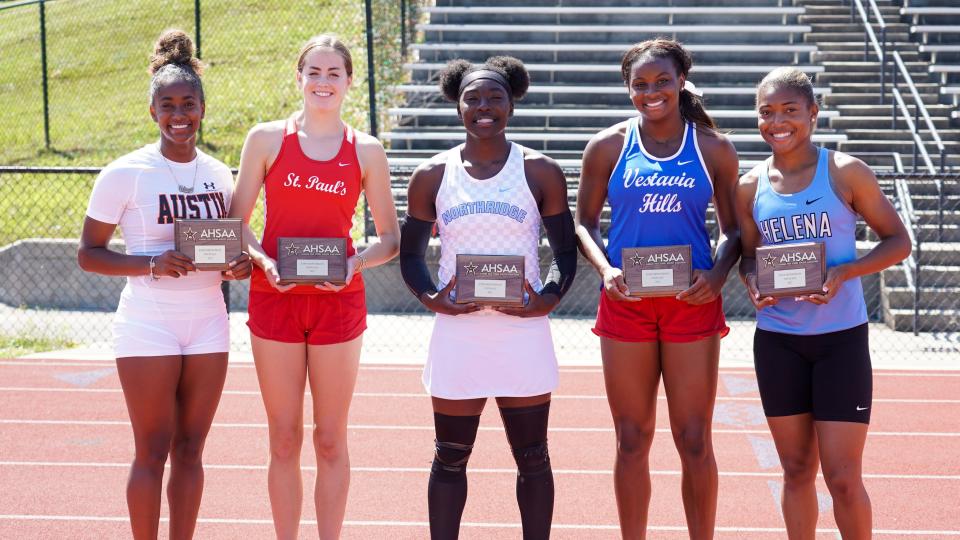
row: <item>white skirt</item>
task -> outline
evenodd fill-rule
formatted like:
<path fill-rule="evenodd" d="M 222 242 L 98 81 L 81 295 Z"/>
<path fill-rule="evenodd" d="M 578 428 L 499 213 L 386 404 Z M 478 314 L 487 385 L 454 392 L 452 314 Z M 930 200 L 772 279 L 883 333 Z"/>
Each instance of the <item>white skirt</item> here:
<path fill-rule="evenodd" d="M 541 395 L 555 390 L 558 383 L 558 367 L 548 317 L 524 318 L 506 315 L 491 309 L 485 309 L 478 312 L 455 316 L 437 314 L 431 338 L 428 356 L 422 379 L 426 391 L 432 396 L 447 399 L 468 399 L 486 397 L 523 397 Z"/>

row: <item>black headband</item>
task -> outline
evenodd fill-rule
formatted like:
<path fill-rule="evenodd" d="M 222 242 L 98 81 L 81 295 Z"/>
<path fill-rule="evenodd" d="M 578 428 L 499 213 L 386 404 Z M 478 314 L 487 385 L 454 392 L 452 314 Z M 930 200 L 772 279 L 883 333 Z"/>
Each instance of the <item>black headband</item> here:
<path fill-rule="evenodd" d="M 464 89 L 471 83 L 477 80 L 485 79 L 493 81 L 501 85 L 505 90 L 508 96 L 512 97 L 512 93 L 508 82 L 506 78 L 496 71 L 485 69 L 477 69 L 464 75 L 459 86 L 458 92 L 458 96 L 463 93 Z"/>

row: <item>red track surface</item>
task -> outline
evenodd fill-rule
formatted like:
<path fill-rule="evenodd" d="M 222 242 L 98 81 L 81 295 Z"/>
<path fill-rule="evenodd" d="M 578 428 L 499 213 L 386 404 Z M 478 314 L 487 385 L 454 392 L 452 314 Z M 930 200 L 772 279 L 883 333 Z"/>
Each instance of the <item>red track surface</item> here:
<path fill-rule="evenodd" d="M 0 361 L 0 538 L 128 538 L 124 492 L 128 464 L 132 454 L 132 436 L 112 362 Z M 876 372 L 873 420 L 865 458 L 866 483 L 873 502 L 877 536 L 892 538 L 960 538 L 960 373 L 916 372 Z M 344 538 L 427 538 L 425 492 L 433 438 L 429 401 L 420 388 L 418 367 L 362 366 L 350 419 L 350 444 L 353 473 Z M 618 538 L 611 472 L 615 441 L 599 369 L 563 369 L 551 412 L 551 453 L 557 489 L 554 538 Z M 265 419 L 252 366 L 237 363 L 230 368 L 226 388 L 205 450 L 206 486 L 196 538 L 272 538 L 266 487 L 267 441 Z M 721 476 L 717 538 L 785 538 L 778 507 L 779 471 L 750 370 L 722 369 L 713 437 Z M 464 517 L 463 538 L 520 538 L 519 517 L 515 504 L 513 464 L 494 404 L 487 407 L 470 467 L 470 495 Z M 657 437 L 651 455 L 654 495 L 650 511 L 651 538 L 686 538 L 679 483 L 679 462 L 669 433 L 665 402 L 660 400 Z M 822 482 L 821 538 L 837 538 L 826 489 Z M 303 537 L 316 537 L 310 496 L 305 497 Z M 314 459 L 308 442 L 302 455 L 306 487 L 312 485 Z"/>

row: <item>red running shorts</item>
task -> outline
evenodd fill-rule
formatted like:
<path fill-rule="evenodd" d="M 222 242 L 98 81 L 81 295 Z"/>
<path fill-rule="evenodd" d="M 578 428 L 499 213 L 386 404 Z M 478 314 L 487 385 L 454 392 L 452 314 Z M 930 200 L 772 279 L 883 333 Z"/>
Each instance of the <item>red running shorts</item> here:
<path fill-rule="evenodd" d="M 324 294 L 299 294 L 251 291 L 248 306 L 249 317 L 247 324 L 252 334 L 263 339 L 289 343 L 306 343 L 312 345 L 325 345 L 347 342 L 361 335 L 366 328 L 366 316 L 365 289 L 355 291 Z"/>
<path fill-rule="evenodd" d="M 605 292 L 601 291 L 596 322 L 593 333 L 599 336 L 626 342 L 690 342 L 699 340 L 719 333 L 723 337 L 729 333 L 729 327 L 726 325 L 721 296 L 706 305 L 693 305 L 668 297 L 645 298 L 641 301 L 633 302 L 611 300 Z"/>

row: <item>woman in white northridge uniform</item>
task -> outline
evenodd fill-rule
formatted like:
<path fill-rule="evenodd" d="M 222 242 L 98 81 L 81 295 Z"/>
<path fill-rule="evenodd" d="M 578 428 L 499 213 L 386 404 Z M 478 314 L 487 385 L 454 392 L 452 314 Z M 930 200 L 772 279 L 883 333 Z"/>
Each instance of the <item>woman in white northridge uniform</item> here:
<path fill-rule="evenodd" d="M 189 538 L 193 536 L 203 488 L 202 449 L 220 398 L 226 373 L 229 345 L 228 320 L 220 286 L 222 279 L 244 279 L 251 273 L 246 253 L 233 260 L 229 272 L 197 272 L 190 259 L 174 250 L 174 218 L 226 218 L 233 188 L 231 171 L 222 163 L 197 149 L 195 136 L 205 111 L 200 74 L 203 66 L 193 56 L 193 42 L 181 30 L 169 30 L 160 37 L 151 58 L 150 112 L 160 131 L 159 143 L 148 145 L 114 161 L 101 172 L 91 193 L 78 254 L 79 265 L 88 272 L 127 277 L 113 324 L 117 368 L 134 433 L 135 453 L 127 485 L 127 500 L 134 539 L 157 538 L 163 472 L 169 454 L 171 463 L 167 492 L 171 538 Z M 126 254 L 108 250 L 107 245 L 119 224 L 126 246 Z"/>
<path fill-rule="evenodd" d="M 552 517 L 554 490 L 546 439 L 550 397 L 559 375 L 547 316 L 572 283 L 576 267 L 576 243 L 563 173 L 552 159 L 508 141 L 505 132 L 514 101 L 525 94 L 530 78 L 519 59 L 495 56 L 479 67 L 462 60 L 451 62 L 441 76 L 441 89 L 448 99 L 455 102 L 466 131 L 466 143 L 434 157 L 414 172 L 408 190 L 408 215 L 401 231 L 401 268 L 408 287 L 426 307 L 437 314 L 422 382 L 432 397 L 437 445 L 427 491 L 431 534 L 434 539 L 456 539 L 467 494 L 466 466 L 476 437 L 480 416 L 487 398 L 496 398 L 518 469 L 516 492 L 525 539 L 549 538 Z M 521 255 L 525 258 L 525 305 L 482 310 L 476 303 L 458 304 L 453 300 L 456 254 Z M 439 292 L 435 286 L 424 261 L 433 223 L 438 227 L 441 244 Z M 544 285 L 540 285 L 538 248 L 542 222 L 555 256 Z"/>

